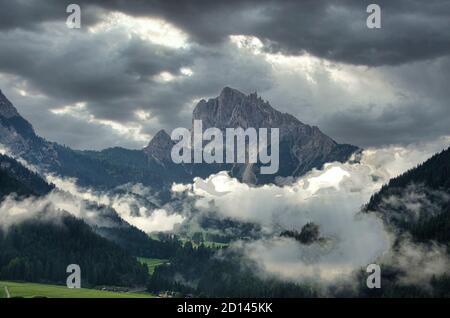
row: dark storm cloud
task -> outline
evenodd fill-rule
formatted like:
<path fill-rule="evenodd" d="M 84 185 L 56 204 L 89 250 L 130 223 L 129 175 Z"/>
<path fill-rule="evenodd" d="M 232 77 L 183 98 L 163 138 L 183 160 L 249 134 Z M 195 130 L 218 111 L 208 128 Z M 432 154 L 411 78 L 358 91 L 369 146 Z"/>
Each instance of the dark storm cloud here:
<path fill-rule="evenodd" d="M 227 43 L 207 48 L 203 47 L 191 48 L 189 52 L 193 58 L 187 66 L 194 72 L 191 76 L 184 76 L 173 81 L 164 83 L 156 82 L 146 85 L 142 93 L 144 98 L 139 105 L 145 105 L 143 109 L 147 109 L 157 116 L 161 125 L 169 130 L 177 127 L 190 125 L 192 111 L 195 104 L 200 98 L 208 98 L 218 95 L 224 86 L 238 87 L 245 92 L 250 92 L 256 89 L 267 89 L 273 85 L 270 66 L 263 60 L 256 58 L 251 54 L 242 53 L 235 47 Z"/>
<path fill-rule="evenodd" d="M 16 84 L 20 85 L 23 81 L 19 79 L 0 75 L 0 87 L 10 100 L 19 110 L 22 116 L 31 122 L 37 134 L 47 138 L 48 140 L 67 145 L 76 149 L 103 149 L 106 147 L 118 146 L 132 148 L 138 148 L 142 146 L 142 141 L 134 140 L 125 136 L 121 136 L 106 126 L 88 122 L 86 119 L 62 114 L 60 115 L 50 112 L 49 109 L 56 109 L 61 106 L 61 100 L 41 95 L 36 91 L 30 90 L 31 96 L 21 96 L 17 90 Z"/>
<path fill-rule="evenodd" d="M 335 113 L 330 116 L 325 116 L 321 120 L 321 125 L 324 131 L 340 141 L 356 144 L 362 147 L 378 146 L 382 146 L 394 144 L 405 144 L 434 141 L 437 137 L 450 134 L 450 121 L 448 117 L 449 111 L 438 106 L 435 108 L 423 108 L 423 105 L 410 105 L 412 104 L 398 108 L 394 107 L 385 110 L 379 115 L 373 115 L 363 107 L 352 109 L 344 113 Z"/>
<path fill-rule="evenodd" d="M 231 34 L 255 35 L 269 44 L 272 51 L 294 54 L 305 52 L 321 57 L 341 62 L 374 66 L 381 65 L 392 65 L 447 55 L 450 51 L 450 42 L 448 30 L 450 29 L 450 2 L 445 0 L 424 1 L 420 0 L 339 1 L 335 0 L 277 1 L 229 1 L 180 1 L 163 0 L 159 1 L 97 1 L 97 5 L 110 9 L 122 11 L 134 15 L 160 16 L 185 30 L 198 43 L 213 43 L 221 41 Z M 366 25 L 366 6 L 371 3 L 378 3 L 382 9 L 382 30 L 368 29 Z"/>
<path fill-rule="evenodd" d="M 386 105 L 362 105 L 352 106 L 341 112 L 325 112 L 319 121 L 320 126 L 328 133 L 339 140 L 349 142 L 363 146 L 377 146 L 391 144 L 403 144 L 435 140 L 437 137 L 450 134 L 450 93 L 447 86 L 450 81 L 450 57 L 447 56 L 430 61 L 426 61 L 394 67 L 381 67 L 384 81 L 392 83 L 392 87 L 399 90 L 399 95 L 397 99 Z"/>
<path fill-rule="evenodd" d="M 55 21 L 65 23 L 67 18 L 66 9 L 69 4 L 79 2 L 75 1 L 47 0 L 48 1 L 37 0 L 24 0 L 18 1 L 4 0 L 0 0 L 0 30 L 9 30 L 18 28 L 25 29 L 38 29 L 42 22 Z M 82 23 L 85 25 L 93 24 L 97 22 L 99 13 L 97 9 L 91 6 L 90 7 L 87 2 L 85 6 L 90 8 L 83 13 Z"/>
<path fill-rule="evenodd" d="M 381 65 L 394 65 L 446 55 L 450 52 L 450 42 L 448 30 L 450 29 L 450 2 L 445 0 L 399 0 L 395 1 L 381 0 L 376 1 L 362 0 L 343 1 L 333 0 L 278 1 L 272 0 L 217 0 L 181 1 L 169 0 L 129 1 L 114 0 L 106 1 L 91 1 L 79 0 L 83 14 L 83 23 L 90 24 L 97 22 L 101 12 L 94 7 L 119 11 L 136 16 L 162 17 L 178 26 L 190 35 L 192 40 L 202 44 L 216 43 L 222 41 L 232 34 L 243 34 L 257 36 L 268 44 L 268 48 L 273 51 L 294 54 L 305 52 L 321 57 L 345 63 L 376 66 Z M 71 1 L 2 1 L 0 15 L 0 28 L 31 27 L 48 20 L 65 20 L 65 8 Z M 366 25 L 366 6 L 371 3 L 378 3 L 382 9 L 382 30 L 368 29 Z"/>
<path fill-rule="evenodd" d="M 35 105 L 23 113 L 45 137 L 79 148 L 101 148 L 102 141 L 104 146 L 122 145 L 135 147 L 140 143 L 119 137 L 100 124 L 95 134 L 95 123 L 82 123 L 84 119 L 76 116 L 48 114 L 49 110 L 84 102 L 87 114 L 95 118 L 115 121 L 125 125 L 138 123 L 135 110 L 149 111 L 151 120 L 147 123 L 142 123 L 142 133 L 153 134 L 162 127 L 167 129 L 189 125 L 192 111 L 196 99 L 217 95 L 223 86 L 230 85 L 247 91 L 270 86 L 270 65 L 248 54 L 241 54 L 237 48 L 227 43 L 206 47 L 193 44 L 188 48 L 174 48 L 156 44 L 128 34 L 126 30 L 117 29 L 91 33 L 85 28 L 78 30 L 68 30 L 65 25 L 53 22 L 36 29 L 11 29 L 0 33 L 0 41 L 3 45 L 0 51 L 0 73 L 7 74 L 12 83 L 25 83 L 25 90 L 37 92 L 46 96 L 45 102 L 36 103 L 35 99 L 16 96 L 3 84 L 4 93 L 26 105 Z M 164 82 L 154 77 L 162 72 L 169 72 L 176 77 L 174 81 Z M 194 71 L 191 76 L 182 75 L 181 70 L 184 66 Z M 83 138 L 91 133 L 96 139 Z M 24 106 L 18 103 L 19 111 Z M 67 122 L 62 128 L 60 122 Z"/>
<path fill-rule="evenodd" d="M 51 31 L 34 33 L 18 30 L 0 34 L 0 41 L 4 44 L 0 53 L 0 71 L 22 76 L 32 83 L 34 87 L 49 95 L 60 99 L 66 103 L 85 101 L 89 103 L 94 114 L 104 118 L 113 119 L 126 119 L 132 114 L 132 110 L 137 107 L 142 107 L 150 101 L 145 98 L 144 86 L 150 87 L 158 85 L 151 77 L 163 71 L 168 71 L 177 74 L 182 66 L 189 65 L 192 59 L 191 53 L 183 50 L 176 50 L 134 38 L 128 39 L 124 34 L 116 33 L 96 34 L 84 33 L 77 31 L 60 34 Z"/>
<path fill-rule="evenodd" d="M 99 35 L 95 36 L 88 34 L 60 36 L 46 33 L 31 33 L 12 32 L 1 35 L 1 40 L 5 44 L 0 52 L 0 68 L 5 71 L 15 73 L 32 80 L 43 90 L 54 95 L 78 98 L 81 95 L 88 99 L 97 100 L 105 100 L 137 93 L 137 88 L 133 81 L 142 77 L 154 75 L 164 70 L 172 70 L 183 64 L 183 57 L 165 48 L 137 40 L 125 40 L 117 38 L 118 34 Z M 113 42 L 123 44 L 116 47 L 110 46 Z"/>
<path fill-rule="evenodd" d="M 34 0 L 26 1 L 18 1 L 0 0 L 0 30 L 5 30 L 17 28 L 33 28 L 38 24 L 44 21 L 54 20 L 62 18 L 61 12 L 66 12 L 63 3 L 55 6 L 53 2 L 33 1 Z"/>
<path fill-rule="evenodd" d="M 126 126 L 142 124 L 142 133 L 152 135 L 158 130 L 190 125 L 191 113 L 197 99 L 217 96 L 223 86 L 231 86 L 248 93 L 256 90 L 276 108 L 293 114 L 305 122 L 317 125 L 336 140 L 366 146 L 429 140 L 450 133 L 449 99 L 450 64 L 447 57 L 449 53 L 450 1 L 374 1 L 382 6 L 382 30 L 370 30 L 365 26 L 367 1 L 232 1 L 55 1 L 0 1 L 0 69 L 1 87 L 7 96 L 12 95 L 19 108 L 46 138 L 80 148 L 98 148 L 121 145 L 133 148 L 143 146 L 142 141 L 118 134 L 106 126 L 76 116 L 52 114 L 49 110 L 80 102 L 86 103 L 85 113 L 99 120 L 110 120 Z M 318 63 L 313 85 L 298 69 L 281 73 L 261 55 L 255 55 L 230 43 L 229 35 L 254 35 L 263 41 L 266 52 L 300 55 L 305 52 L 317 57 L 344 63 L 351 69 L 353 64 L 368 65 L 368 74 L 375 69 L 380 73 L 372 78 L 376 82 L 387 82 L 397 95 L 390 100 L 360 102 L 358 97 L 368 95 L 368 86 L 348 95 Z M 161 17 L 187 34 L 188 46 L 179 48 L 163 46 L 129 34 L 120 28 L 89 33 L 88 27 L 105 20 L 105 12 L 118 11 L 136 17 Z M 65 7 L 72 2 L 80 3 L 82 10 L 82 30 L 68 30 L 65 25 Z M 15 90 L 23 81 L 25 88 L 47 97 L 38 101 L 33 97 L 23 97 L 9 91 L 7 83 Z M 176 79 L 165 82 L 156 78 L 162 72 L 169 72 Z M 149 113 L 149 120 L 138 119 L 136 113 L 139 109 Z M 384 96 L 385 92 L 378 87 L 370 96 Z M 182 73 L 182 67 L 193 71 L 190 77 Z M 356 72 L 351 76 L 365 76 L 363 72 Z"/>
<path fill-rule="evenodd" d="M 270 78 L 268 65 L 252 56 L 240 54 L 237 48 L 219 44 L 216 48 L 194 47 L 187 49 L 173 49 L 135 38 L 129 39 L 119 33 L 93 35 L 88 33 L 55 35 L 51 33 L 34 33 L 15 31 L 0 35 L 0 41 L 7 44 L 0 52 L 0 71 L 18 75 L 30 82 L 32 86 L 49 96 L 59 99 L 62 104 L 85 102 L 91 114 L 98 118 L 122 121 L 131 120 L 135 110 L 150 110 L 154 116 L 158 116 L 161 123 L 171 127 L 184 125 L 190 121 L 190 112 L 179 112 L 189 103 L 193 103 L 192 99 L 216 95 L 224 85 L 231 85 L 247 91 L 267 87 Z M 192 76 L 179 79 L 173 82 L 160 82 L 153 78 L 161 72 L 169 72 L 175 76 L 181 76 L 180 68 L 189 67 L 195 72 Z"/>

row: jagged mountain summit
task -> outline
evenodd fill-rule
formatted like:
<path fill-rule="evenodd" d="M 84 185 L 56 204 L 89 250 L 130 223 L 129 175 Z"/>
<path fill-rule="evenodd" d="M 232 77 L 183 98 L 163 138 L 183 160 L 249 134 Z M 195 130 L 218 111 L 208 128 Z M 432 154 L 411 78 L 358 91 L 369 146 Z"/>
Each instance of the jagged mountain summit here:
<path fill-rule="evenodd" d="M 143 150 L 146 155 L 155 159 L 159 162 L 163 164 L 166 162 L 171 161 L 170 150 L 173 146 L 175 144 L 172 140 L 169 134 L 164 130 L 160 130 L 151 140 L 147 146 Z"/>
<path fill-rule="evenodd" d="M 45 172 L 50 172 L 64 176 L 77 178 L 79 184 L 84 185 L 108 188 L 131 182 L 138 183 L 159 188 L 170 185 L 174 182 L 190 182 L 196 176 L 205 177 L 213 173 L 225 170 L 235 177 L 247 183 L 262 184 L 272 182 L 278 177 L 300 176 L 312 169 L 321 167 L 324 163 L 334 161 L 346 161 L 358 148 L 354 146 L 338 143 L 321 132 L 317 127 L 306 125 L 290 114 L 279 112 L 255 93 L 247 95 L 233 88 L 225 87 L 217 98 L 199 101 L 194 110 L 192 120 L 202 120 L 204 129 L 216 127 L 222 130 L 229 128 L 280 128 L 280 160 L 279 171 L 272 175 L 258 175 L 259 164 L 175 164 L 171 158 L 171 150 L 174 144 L 167 132 L 162 130 L 157 133 L 145 148 L 138 150 L 131 150 L 118 147 L 97 151 L 79 151 L 45 140 L 36 134 L 31 124 L 20 115 L 12 104 L 4 95 L 0 93 L 0 143 L 7 147 L 12 155 L 22 157 Z"/>
<path fill-rule="evenodd" d="M 235 89 L 226 86 L 221 92 L 219 96 L 208 100 L 200 100 L 193 111 L 193 120 L 202 120 L 204 128 L 215 127 L 221 129 L 239 127 L 246 128 L 251 127 L 258 128 L 262 127 L 269 128 L 278 128 L 283 129 L 292 126 L 306 126 L 293 116 L 289 114 L 279 112 L 255 93 L 247 95 Z"/>
<path fill-rule="evenodd" d="M 275 109 L 255 93 L 248 95 L 229 87 L 225 87 L 218 97 L 207 100 L 200 100 L 193 111 L 192 126 L 195 120 L 202 120 L 202 130 L 215 127 L 225 132 L 226 128 L 279 128 L 280 136 L 280 167 L 278 173 L 271 175 L 262 175 L 258 173 L 260 168 L 260 164 L 235 164 L 185 165 L 191 175 L 205 177 L 211 173 L 223 170 L 230 171 L 231 175 L 245 182 L 261 184 L 274 181 L 275 177 L 300 176 L 312 169 L 321 167 L 324 163 L 334 161 L 346 161 L 358 148 L 354 146 L 345 144 L 339 144 L 320 131 L 318 127 L 306 125 L 290 114 L 281 112 Z M 170 154 L 172 143 L 168 134 L 160 130 L 147 148 L 151 147 L 158 157 L 170 160 Z"/>

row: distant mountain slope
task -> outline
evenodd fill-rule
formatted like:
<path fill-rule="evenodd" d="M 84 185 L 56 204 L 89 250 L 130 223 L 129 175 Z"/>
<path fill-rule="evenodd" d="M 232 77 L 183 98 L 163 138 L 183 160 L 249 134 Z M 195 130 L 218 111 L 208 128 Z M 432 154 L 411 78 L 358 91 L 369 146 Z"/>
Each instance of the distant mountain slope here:
<path fill-rule="evenodd" d="M 82 274 L 83 284 L 88 285 L 108 284 L 113 285 L 145 285 L 147 278 L 147 269 L 139 264 L 131 254 L 152 256 L 164 250 L 160 243 L 152 240 L 139 230 L 129 225 L 118 217 L 115 211 L 105 211 L 98 207 L 99 212 L 104 218 L 115 219 L 117 229 L 107 227 L 109 240 L 100 236 L 102 229 L 89 227 L 84 221 L 77 219 L 63 211 L 56 211 L 52 205 L 46 205 L 43 209 L 36 214 L 30 214 L 27 219 L 20 221 L 7 209 L 3 208 L 0 212 L 0 279 L 7 279 L 46 282 L 64 283 L 66 275 L 65 269 L 70 263 L 79 264 L 82 268 Z M 0 154 L 0 203 L 7 195 L 16 194 L 19 201 L 24 197 L 37 196 L 44 196 L 54 189 L 53 185 L 49 185 L 38 175 L 11 158 Z M 120 237 L 125 233 L 134 238 L 133 242 L 122 242 Z M 127 248 L 127 252 L 118 246 L 121 245 Z"/>
<path fill-rule="evenodd" d="M 164 183 L 158 171 L 160 166 L 152 168 L 152 161 L 147 158 L 142 151 L 135 151 L 123 149 L 107 150 L 100 152 L 89 152 L 77 151 L 46 140 L 38 136 L 29 122 L 22 118 L 14 107 L 0 91 L 0 144 L 4 144 L 14 156 L 21 157 L 46 172 L 50 172 L 65 176 L 77 178 L 81 185 L 110 188 L 129 182 L 140 182 L 147 185 L 155 185 L 160 186 Z M 136 157 L 141 160 L 138 165 Z"/>
<path fill-rule="evenodd" d="M 396 178 L 390 180 L 378 193 L 374 194 L 365 208 L 366 211 L 376 211 L 384 218 L 386 222 L 411 233 L 419 241 L 435 240 L 445 243 L 450 243 L 450 148 L 439 153 L 435 155 L 424 163 Z"/>
<path fill-rule="evenodd" d="M 0 154 L 0 199 L 7 195 L 14 193 L 20 196 L 41 195 L 49 193 L 54 187 L 50 185 L 37 174 L 29 170 L 14 159 Z"/>
<path fill-rule="evenodd" d="M 273 182 L 276 176 L 299 176 L 330 161 L 346 161 L 358 148 L 354 146 L 339 144 L 321 132 L 318 128 L 305 125 L 291 115 L 281 113 L 273 108 L 255 94 L 246 95 L 234 89 L 226 87 L 217 98 L 199 101 L 193 113 L 193 119 L 203 119 L 204 129 L 215 126 L 222 129 L 229 127 L 280 128 L 280 169 L 276 175 L 258 175 L 259 168 L 257 164 L 251 166 L 244 164 L 188 164 L 178 165 L 172 162 L 170 154 L 173 143 L 165 130 L 158 133 L 143 150 L 130 150 L 118 147 L 99 151 L 77 151 L 46 140 L 38 136 L 29 122 L 22 118 L 10 101 L 0 92 L 0 144 L 6 145 L 13 155 L 22 157 L 42 170 L 77 179 L 80 185 L 104 188 L 111 188 L 128 182 L 139 183 L 160 188 L 170 186 L 172 182 L 188 182 L 198 175 L 204 177 L 215 172 L 226 170 L 239 179 L 251 183 L 264 183 Z"/>
<path fill-rule="evenodd" d="M 95 234 L 87 224 L 67 214 L 61 214 L 58 218 L 51 221 L 43 217 L 47 211 L 43 211 L 41 216 L 13 225 L 6 229 L 0 228 L 0 280 L 23 280 L 35 282 L 45 282 L 64 283 L 68 275 L 65 270 L 69 264 L 78 264 L 81 268 L 81 286 L 112 285 L 127 286 L 144 285 L 147 279 L 147 269 L 136 261 L 136 259 L 113 243 Z"/>

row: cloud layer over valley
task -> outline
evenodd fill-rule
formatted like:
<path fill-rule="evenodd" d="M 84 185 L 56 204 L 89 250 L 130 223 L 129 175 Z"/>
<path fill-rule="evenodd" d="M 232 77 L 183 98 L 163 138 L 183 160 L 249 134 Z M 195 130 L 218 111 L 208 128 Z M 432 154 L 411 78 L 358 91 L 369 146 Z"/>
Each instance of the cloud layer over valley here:
<path fill-rule="evenodd" d="M 405 269 L 405 277 L 415 277 L 411 271 L 417 272 L 417 268 L 408 268 L 408 258 L 421 259 L 422 265 L 430 270 L 422 275 L 430 278 L 431 273 L 441 273 L 447 270 L 448 261 L 443 248 L 437 245 L 431 250 L 424 246 L 415 245 L 406 237 L 399 254 L 391 252 L 398 233 L 386 227 L 376 213 L 362 213 L 361 209 L 375 192 L 390 179 L 421 163 L 433 154 L 448 146 L 449 138 L 444 138 L 435 143 L 406 148 L 397 147 L 364 150 L 356 163 L 329 163 L 321 170 L 314 170 L 296 180 L 279 180 L 279 185 L 267 185 L 256 187 L 243 184 L 224 173 L 213 175 L 205 180 L 197 179 L 193 185 L 188 186 L 174 185 L 173 191 L 186 191 L 196 198 L 193 204 L 195 208 L 205 212 L 212 210 L 218 212 L 218 217 L 229 218 L 261 225 L 264 235 L 259 241 L 239 241 L 231 246 L 243 253 L 260 265 L 262 272 L 295 281 L 318 281 L 333 284 L 341 280 L 345 281 L 358 270 L 373 262 L 397 263 Z M 310 244 L 301 244 L 293 239 L 278 236 L 284 230 L 299 230 L 309 222 L 319 225 L 321 240 Z"/>
<path fill-rule="evenodd" d="M 93 226 L 102 227 L 118 226 L 117 216 L 145 232 L 176 232 L 185 223 L 194 222 L 211 213 L 218 219 L 228 219 L 258 225 L 262 230 L 257 238 L 234 241 L 229 248 L 256 263 L 261 277 L 275 276 L 284 280 L 331 286 L 343 283 L 353 286 L 355 274 L 369 264 L 374 262 L 396 266 L 403 270 L 402 283 L 426 283 L 432 275 L 446 273 L 450 264 L 443 247 L 436 243 L 432 247 L 412 242 L 407 236 L 400 240 L 401 244 L 393 249 L 394 242 L 399 239 L 399 233 L 386 225 L 376 213 L 362 213 L 361 208 L 387 181 L 424 161 L 432 155 L 448 146 L 449 138 L 445 137 L 433 143 L 419 144 L 409 147 L 368 148 L 346 163 L 328 163 L 320 170 L 314 170 L 297 179 L 290 178 L 278 179 L 277 185 L 250 186 L 228 176 L 227 172 L 221 172 L 204 179 L 196 178 L 194 184 L 173 184 L 172 189 L 172 199 L 162 202 L 155 190 L 138 184 L 127 184 L 108 192 L 78 187 L 74 179 L 64 179 L 51 174 L 46 179 L 57 187 L 45 197 L 19 200 L 13 196 L 7 197 L 0 205 L 0 222 L 3 228 L 31 218 L 46 218 L 56 223 L 61 211 L 66 211 Z M 306 224 L 311 222 L 319 226 L 320 240 L 304 245 L 292 238 L 279 236 L 285 230 L 300 230 Z M 413 195 L 391 198 L 389 203 L 404 204 L 411 213 L 423 206 L 429 208 L 429 202 L 417 200 Z M 449 200 L 448 195 L 443 195 L 442 200 Z"/>

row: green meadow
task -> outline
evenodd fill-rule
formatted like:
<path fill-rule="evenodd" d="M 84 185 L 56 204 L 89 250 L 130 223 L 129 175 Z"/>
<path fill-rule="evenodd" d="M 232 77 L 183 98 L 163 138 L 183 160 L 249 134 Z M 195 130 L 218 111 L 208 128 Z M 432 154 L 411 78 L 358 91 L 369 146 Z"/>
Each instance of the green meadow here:
<path fill-rule="evenodd" d="M 70 289 L 65 286 L 30 283 L 23 283 L 4 281 L 0 281 L 0 298 L 7 298 L 5 287 L 6 286 L 10 294 L 10 297 L 17 297 L 32 298 L 36 297 L 57 298 L 153 298 L 156 296 L 145 293 L 121 292 L 115 292 L 81 288 L 79 289 Z"/>
<path fill-rule="evenodd" d="M 165 259 L 159 259 L 147 258 L 139 257 L 137 258 L 139 262 L 145 265 L 147 265 L 148 269 L 150 275 L 152 275 L 156 267 L 167 263 L 169 261 Z"/>

